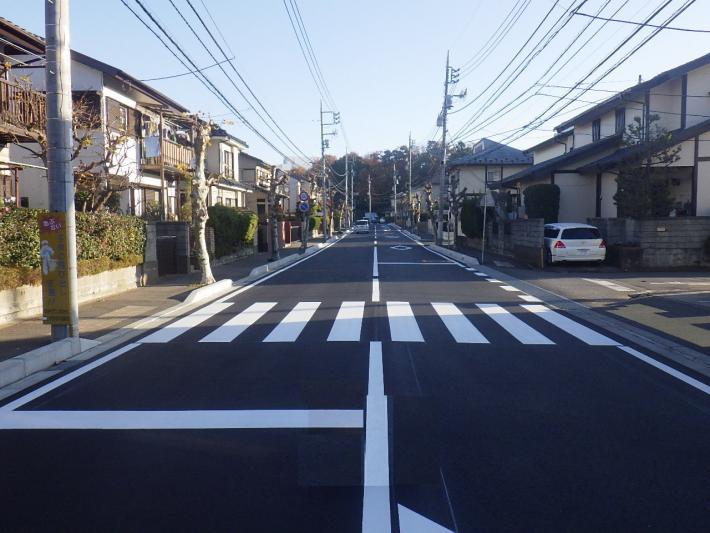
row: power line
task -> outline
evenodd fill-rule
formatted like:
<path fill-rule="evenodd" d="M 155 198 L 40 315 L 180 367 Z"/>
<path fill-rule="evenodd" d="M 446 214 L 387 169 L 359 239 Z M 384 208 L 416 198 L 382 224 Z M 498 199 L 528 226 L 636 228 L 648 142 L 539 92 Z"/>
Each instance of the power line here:
<path fill-rule="evenodd" d="M 195 71 L 189 70 L 189 71 L 178 74 L 164 76 L 152 78 L 140 79 L 140 81 L 145 82 L 172 79 L 181 77 L 188 76 L 195 73 Z M 229 59 L 225 59 L 225 60 L 215 63 L 209 65 L 205 67 L 201 68 L 196 71 L 200 72 L 205 71 L 218 65 L 229 61 Z"/>
<path fill-rule="evenodd" d="M 611 22 L 614 22 L 633 25 L 647 27 L 658 28 L 675 31 L 702 33 L 710 33 L 710 30 L 709 30 L 675 27 L 669 26 L 665 27 L 653 24 L 613 18 L 606 18 L 589 14 L 579 12 L 575 15 Z"/>

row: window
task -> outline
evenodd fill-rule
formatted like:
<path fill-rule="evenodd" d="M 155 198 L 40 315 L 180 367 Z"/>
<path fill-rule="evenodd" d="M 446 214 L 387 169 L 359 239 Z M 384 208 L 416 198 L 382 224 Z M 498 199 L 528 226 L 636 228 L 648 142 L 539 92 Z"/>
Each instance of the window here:
<path fill-rule="evenodd" d="M 547 238 L 553 238 L 553 239 L 558 237 L 559 230 L 555 228 L 545 228 L 544 231 L 544 237 Z"/>
<path fill-rule="evenodd" d="M 225 177 L 234 178 L 234 155 L 231 150 L 226 150 L 226 148 L 223 152 L 223 173 Z"/>
<path fill-rule="evenodd" d="M 29 206 L 29 197 L 20 197 L 20 206 L 23 207 L 28 208 Z"/>
<path fill-rule="evenodd" d="M 501 178 L 500 169 L 494 169 L 492 170 L 488 170 L 487 173 L 487 178 L 486 178 L 488 183 L 498 182 Z"/>
<path fill-rule="evenodd" d="M 234 202 L 233 198 L 225 198 L 225 205 L 229 207 L 234 207 Z"/>
<path fill-rule="evenodd" d="M 570 240 L 583 239 L 600 239 L 601 237 L 599 230 L 596 228 L 585 228 L 581 227 L 579 228 L 575 228 L 565 229 L 562 234 L 562 239 Z"/>
<path fill-rule="evenodd" d="M 601 139 L 601 121 L 602 120 L 598 119 L 592 122 L 592 141 L 595 142 Z"/>
<path fill-rule="evenodd" d="M 625 124 L 626 110 L 625 108 L 620 108 L 615 110 L 615 133 L 619 134 L 624 132 L 625 128 Z"/>
<path fill-rule="evenodd" d="M 223 197 L 218 195 L 217 197 L 216 204 L 218 205 L 222 205 L 223 203 Z"/>
<path fill-rule="evenodd" d="M 110 128 L 122 132 L 127 132 L 129 127 L 129 111 L 128 107 L 110 98 L 106 98 L 107 123 Z"/>

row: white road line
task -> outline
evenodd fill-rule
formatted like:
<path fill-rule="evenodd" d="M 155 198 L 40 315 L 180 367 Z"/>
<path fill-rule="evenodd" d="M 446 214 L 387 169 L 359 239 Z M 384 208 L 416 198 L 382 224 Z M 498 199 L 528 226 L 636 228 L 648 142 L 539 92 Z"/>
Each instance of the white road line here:
<path fill-rule="evenodd" d="M 671 367 L 634 349 L 627 346 L 618 346 L 618 348 L 629 354 L 650 365 L 678 379 L 704 393 L 710 396 L 710 386 L 707 385 L 678 371 Z"/>
<path fill-rule="evenodd" d="M 415 318 L 411 307 L 408 302 L 387 301 L 387 310 L 392 341 L 405 342 L 424 342 L 422 335 Z"/>
<path fill-rule="evenodd" d="M 584 280 L 607 288 L 613 290 L 617 292 L 632 292 L 636 289 L 632 289 L 606 280 L 600 279 L 596 279 L 582 278 Z"/>
<path fill-rule="evenodd" d="M 399 504 L 397 504 L 400 530 L 401 533 L 453 533 L 452 531 L 421 515 Z"/>
<path fill-rule="evenodd" d="M 0 411 L 11 411 L 18 408 L 84 374 L 114 359 L 139 346 L 138 342 L 126 345 L 83 366 L 52 381 L 11 402 L 0 407 Z"/>
<path fill-rule="evenodd" d="M 364 301 L 346 301 L 342 303 L 329 335 L 327 341 L 358 341 L 360 340 L 365 303 Z"/>
<path fill-rule="evenodd" d="M 214 342 L 227 343 L 232 341 L 258 320 L 276 305 L 276 302 L 258 302 L 253 304 L 246 309 L 206 336 L 202 338 L 199 342 Z"/>
<path fill-rule="evenodd" d="M 503 282 L 499 280 L 492 278 L 487 278 L 486 281 L 493 283 L 500 283 L 502 284 Z"/>
<path fill-rule="evenodd" d="M 521 292 L 520 290 L 512 286 L 508 285 L 501 285 L 500 288 L 509 292 Z"/>
<path fill-rule="evenodd" d="M 362 533 L 391 533 L 389 472 L 388 413 L 387 398 L 384 394 L 384 383 L 382 353 L 382 342 L 370 342 L 370 351 L 368 393 L 366 404 L 363 504 L 362 525 Z"/>
<path fill-rule="evenodd" d="M 374 302 L 379 302 L 380 300 L 380 292 L 379 281 L 376 277 L 372 281 L 372 292 L 371 301 Z"/>
<path fill-rule="evenodd" d="M 378 276 L 378 253 L 377 248 L 373 248 L 374 253 L 373 256 L 373 261 L 372 274 L 373 278 L 379 277 Z"/>
<path fill-rule="evenodd" d="M 475 275 L 482 277 L 488 277 L 488 274 L 480 272 L 476 272 Z"/>
<path fill-rule="evenodd" d="M 431 304 L 457 343 L 490 343 L 481 333 L 463 314 L 453 303 L 433 303 Z"/>
<path fill-rule="evenodd" d="M 476 304 L 481 310 L 523 344 L 530 344 L 551 345 L 555 343 L 497 304 Z"/>
<path fill-rule="evenodd" d="M 521 294 L 523 295 L 518 295 L 518 297 L 527 302 L 534 303 L 541 303 L 542 301 L 536 297 L 532 296 L 533 295 Z"/>
<path fill-rule="evenodd" d="M 434 266 L 460 266 L 455 263 L 451 262 L 379 262 L 378 265 L 407 265 Z"/>
<path fill-rule="evenodd" d="M 295 342 L 310 319 L 312 318 L 321 302 L 299 302 L 264 340 L 264 342 Z"/>
<path fill-rule="evenodd" d="M 589 345 L 596 346 L 618 346 L 620 343 L 585 326 L 565 316 L 554 311 L 543 305 L 520 305 L 525 309 L 544 319 L 549 323 L 559 328 Z"/>
<path fill-rule="evenodd" d="M 475 271 L 477 270 L 471 267 L 466 267 L 468 268 L 464 268 L 468 271 Z"/>
<path fill-rule="evenodd" d="M 172 340 L 215 315 L 226 310 L 234 304 L 230 303 L 212 303 L 172 323 L 165 326 L 144 338 L 138 340 L 137 343 L 166 343 Z"/>
<path fill-rule="evenodd" d="M 363 428 L 363 410 L 208 410 L 174 411 L 38 411 L 28 410 L 0 413 L 0 430 L 161 430 L 184 429 L 265 429 L 288 428 Z"/>

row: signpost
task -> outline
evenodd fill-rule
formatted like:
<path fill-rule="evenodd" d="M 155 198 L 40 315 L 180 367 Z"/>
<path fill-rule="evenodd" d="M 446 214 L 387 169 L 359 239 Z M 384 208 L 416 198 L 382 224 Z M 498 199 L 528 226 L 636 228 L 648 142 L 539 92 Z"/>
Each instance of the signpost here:
<path fill-rule="evenodd" d="M 302 220 L 301 229 L 301 239 L 302 243 L 301 248 L 301 253 L 305 252 L 307 245 L 307 241 L 309 229 L 309 222 L 310 202 L 309 204 L 310 196 L 306 191 L 301 191 L 299 194 L 300 203 L 298 205 L 298 210 L 300 211 Z"/>
<path fill-rule="evenodd" d="M 43 319 L 45 323 L 53 325 L 71 325 L 71 319 L 67 235 L 66 214 L 62 212 L 50 212 L 39 217 L 40 233 L 40 251 L 43 299 Z"/>

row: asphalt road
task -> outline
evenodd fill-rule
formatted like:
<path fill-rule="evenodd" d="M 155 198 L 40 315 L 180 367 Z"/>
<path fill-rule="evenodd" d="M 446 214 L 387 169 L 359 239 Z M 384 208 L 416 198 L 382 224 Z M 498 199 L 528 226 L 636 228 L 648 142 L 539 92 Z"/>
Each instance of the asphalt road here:
<path fill-rule="evenodd" d="M 632 350 L 608 332 L 597 331 L 484 274 L 434 254 L 394 229 L 381 225 L 369 235 L 348 235 L 336 244 L 258 283 L 230 294 L 127 345 L 0 405 L 0 502 L 2 531 L 243 531 L 247 532 L 574 531 L 706 531 L 710 518 L 710 390 L 705 384 Z"/>

